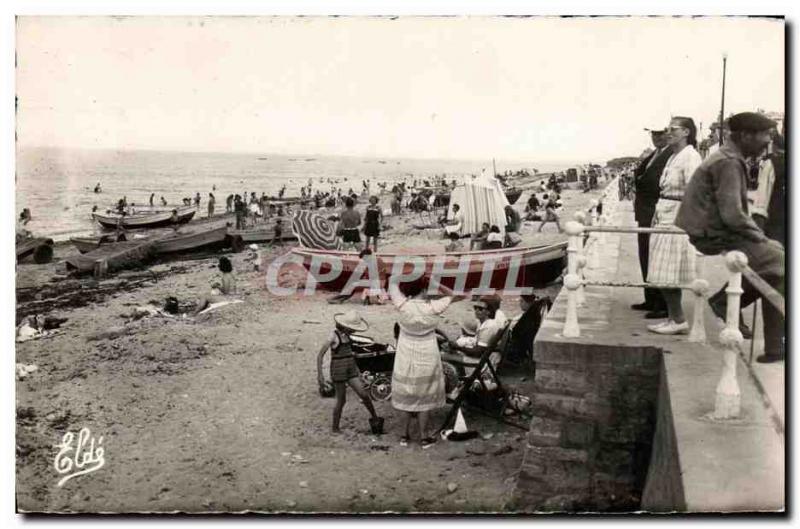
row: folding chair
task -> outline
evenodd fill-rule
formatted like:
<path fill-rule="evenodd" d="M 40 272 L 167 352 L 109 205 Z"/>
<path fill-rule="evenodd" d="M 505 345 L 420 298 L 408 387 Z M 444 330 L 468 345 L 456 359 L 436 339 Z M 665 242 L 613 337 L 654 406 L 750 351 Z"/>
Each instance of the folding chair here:
<path fill-rule="evenodd" d="M 455 395 L 448 394 L 447 400 L 452 405 L 442 425 L 441 430 L 446 429 L 454 420 L 459 408 L 465 405 L 485 415 L 510 425 L 527 430 L 529 425 L 514 420 L 512 416 L 506 415 L 506 409 L 515 409 L 510 401 L 514 395 L 501 381 L 494 366 L 490 360 L 492 353 L 502 352 L 502 346 L 506 341 L 510 332 L 508 322 L 495 336 L 490 342 L 479 360 L 452 354 L 442 354 L 442 363 L 451 365 L 450 371 L 455 370 L 458 378 Z M 496 386 L 490 389 L 487 385 L 487 381 L 481 376 L 487 370 Z M 472 387 L 477 380 L 478 390 Z M 467 369 L 472 369 L 471 373 L 466 374 Z"/>

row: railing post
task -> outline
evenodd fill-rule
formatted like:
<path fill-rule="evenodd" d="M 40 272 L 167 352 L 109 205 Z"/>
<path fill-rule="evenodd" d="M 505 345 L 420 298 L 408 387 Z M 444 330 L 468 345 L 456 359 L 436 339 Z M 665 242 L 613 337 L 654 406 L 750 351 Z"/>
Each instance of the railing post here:
<path fill-rule="evenodd" d="M 706 296 L 709 288 L 709 284 L 707 280 L 699 278 L 693 281 L 692 286 L 692 290 L 695 296 L 694 313 L 693 323 L 688 338 L 688 342 L 702 343 L 706 343 L 706 336 L 704 316 Z"/>
<path fill-rule="evenodd" d="M 578 250 L 577 255 L 577 273 L 581 281 L 578 290 L 578 297 L 577 295 L 578 306 L 583 306 L 586 300 L 585 295 L 584 281 L 585 279 L 585 268 L 587 264 L 587 259 L 585 254 L 584 243 L 585 238 L 583 235 L 577 239 L 577 246 Z M 574 214 L 575 221 L 583 225 L 585 218 L 585 214 L 579 211 Z"/>
<path fill-rule="evenodd" d="M 727 304 L 726 325 L 720 335 L 720 341 L 724 348 L 723 368 L 722 375 L 716 389 L 715 411 L 713 415 L 715 419 L 731 419 L 739 416 L 741 404 L 739 387 L 736 373 L 737 361 L 737 350 L 743 342 L 743 336 L 739 330 L 740 298 L 743 291 L 741 287 L 742 273 L 748 262 L 746 255 L 738 251 L 730 251 L 725 257 L 725 263 L 730 273 L 727 290 Z"/>
<path fill-rule="evenodd" d="M 578 272 L 578 261 L 580 257 L 580 251 L 579 246 L 583 233 L 583 225 L 578 222 L 570 221 L 565 224 L 565 231 L 569 237 L 567 250 L 568 256 L 568 263 L 567 274 L 564 279 L 564 285 L 567 290 L 567 308 L 565 322 L 562 334 L 564 337 L 575 338 L 580 336 L 580 329 L 577 316 L 578 300 L 578 290 L 582 282 Z"/>
<path fill-rule="evenodd" d="M 709 289 L 709 285 L 708 281 L 704 279 L 704 260 L 698 251 L 696 259 L 696 278 L 692 284 L 692 290 L 695 295 L 694 317 L 692 327 L 688 339 L 689 342 L 702 343 L 706 342 L 705 320 L 704 316 L 705 310 L 706 297 Z"/>

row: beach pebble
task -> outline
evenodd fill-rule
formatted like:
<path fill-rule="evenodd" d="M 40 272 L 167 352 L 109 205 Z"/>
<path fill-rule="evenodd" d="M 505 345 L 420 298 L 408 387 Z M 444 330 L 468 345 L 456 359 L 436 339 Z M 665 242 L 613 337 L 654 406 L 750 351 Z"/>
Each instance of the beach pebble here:
<path fill-rule="evenodd" d="M 493 438 L 495 434 L 491 432 L 489 433 L 483 434 L 482 437 L 483 439 L 488 440 Z"/>
<path fill-rule="evenodd" d="M 287 500 L 286 503 L 288 507 L 292 508 L 296 506 L 297 504 L 295 501 L 291 500 Z"/>
<path fill-rule="evenodd" d="M 458 484 L 451 482 L 447 485 L 448 494 L 449 493 L 454 493 L 458 488 Z"/>
<path fill-rule="evenodd" d="M 300 481 L 299 484 L 300 487 L 303 488 L 307 488 L 308 486 L 308 482 L 306 481 Z"/>

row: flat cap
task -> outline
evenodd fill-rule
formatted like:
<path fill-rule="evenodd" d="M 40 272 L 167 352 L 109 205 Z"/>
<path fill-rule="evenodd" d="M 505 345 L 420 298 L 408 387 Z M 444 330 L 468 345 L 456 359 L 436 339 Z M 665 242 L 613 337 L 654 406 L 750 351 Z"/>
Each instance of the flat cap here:
<path fill-rule="evenodd" d="M 729 127 L 731 131 L 762 131 L 769 130 L 777 126 L 776 122 L 759 113 L 749 112 L 744 112 L 731 116 L 729 119 Z"/>

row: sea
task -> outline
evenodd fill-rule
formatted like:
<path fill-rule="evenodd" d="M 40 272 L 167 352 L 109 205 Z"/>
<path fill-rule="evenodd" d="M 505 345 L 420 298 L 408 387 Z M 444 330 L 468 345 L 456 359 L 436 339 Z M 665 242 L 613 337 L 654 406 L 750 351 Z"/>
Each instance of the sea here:
<path fill-rule="evenodd" d="M 319 155 L 275 155 L 267 153 L 227 153 L 132 150 L 71 149 L 48 147 L 18 147 L 16 154 L 16 218 L 25 207 L 30 209 L 33 218 L 26 227 L 36 235 L 50 237 L 57 241 L 98 232 L 98 227 L 90 217 L 93 206 L 104 212 L 125 196 L 129 204 L 148 204 L 150 194 L 155 192 L 155 203 L 159 205 L 161 195 L 171 204 L 180 204 L 183 198 L 201 194 L 200 217 L 205 216 L 208 193 L 213 192 L 217 201 L 217 211 L 224 210 L 225 196 L 238 193 L 275 195 L 282 186 L 286 186 L 286 196 L 297 196 L 310 179 L 315 190 L 330 191 L 332 186 L 340 187 L 346 192 L 351 188 L 360 194 L 363 180 L 370 180 L 372 193 L 378 193 L 377 183 L 420 180 L 444 174 L 448 180 L 492 170 L 492 160 L 383 158 Z M 575 165 L 496 160 L 496 169 L 499 174 L 523 170 L 545 173 L 564 170 Z M 102 189 L 101 194 L 93 191 L 98 183 Z"/>

